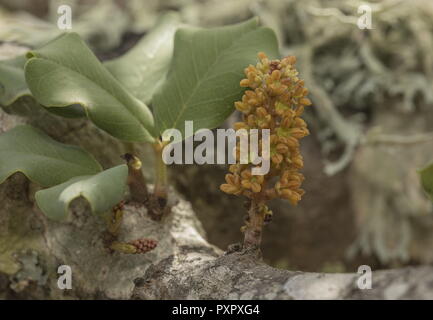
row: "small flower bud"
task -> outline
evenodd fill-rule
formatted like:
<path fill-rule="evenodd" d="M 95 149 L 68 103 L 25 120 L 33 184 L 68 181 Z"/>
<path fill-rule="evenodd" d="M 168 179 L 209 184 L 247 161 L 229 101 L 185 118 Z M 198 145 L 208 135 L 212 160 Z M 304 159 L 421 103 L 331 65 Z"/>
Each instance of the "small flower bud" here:
<path fill-rule="evenodd" d="M 305 98 L 301 98 L 299 102 L 300 104 L 304 106 L 308 106 L 312 104 L 310 100 L 311 99 Z"/>
<path fill-rule="evenodd" d="M 273 81 L 277 81 L 280 80 L 281 76 L 281 72 L 278 70 L 274 70 L 271 75 L 271 77 Z"/>
<path fill-rule="evenodd" d="M 283 154 L 287 153 L 289 150 L 288 146 L 284 144 L 281 143 L 276 146 L 276 148 L 277 152 Z"/>
<path fill-rule="evenodd" d="M 260 60 L 267 59 L 267 55 L 263 52 L 259 52 L 258 55 L 258 57 Z"/>
<path fill-rule="evenodd" d="M 251 82 L 247 79 L 244 79 L 240 81 L 240 86 L 243 87 L 248 87 L 250 83 Z"/>

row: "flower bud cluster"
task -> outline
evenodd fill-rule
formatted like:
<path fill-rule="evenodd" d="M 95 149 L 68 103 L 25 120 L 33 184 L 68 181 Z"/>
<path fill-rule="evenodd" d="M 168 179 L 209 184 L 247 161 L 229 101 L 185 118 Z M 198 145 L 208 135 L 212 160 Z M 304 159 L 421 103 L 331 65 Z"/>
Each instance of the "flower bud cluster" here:
<path fill-rule="evenodd" d="M 287 199 L 292 205 L 296 205 L 304 193 L 301 187 L 304 177 L 299 171 L 303 166 L 303 160 L 300 150 L 299 140 L 309 134 L 306 123 L 301 117 L 305 107 L 312 104 L 307 97 L 308 91 L 304 86 L 304 81 L 298 78 L 298 71 L 293 67 L 297 59 L 293 56 L 286 57 L 281 60 L 269 60 L 263 52 L 258 54 L 259 61 L 256 66 L 250 65 L 244 70 L 246 78 L 239 83 L 243 87 L 248 87 L 240 101 L 235 102 L 235 108 L 243 113 L 243 121 L 235 123 L 235 130 L 246 129 L 249 133 L 250 129 L 259 129 L 259 152 L 264 156 L 261 149 L 261 136 L 260 129 L 270 129 L 270 152 L 269 156 L 271 163 L 270 171 L 265 175 L 252 175 L 252 169 L 254 165 L 249 157 L 249 164 L 240 164 L 240 145 L 237 143 L 235 152 L 237 163 L 230 166 L 230 173 L 225 176 L 226 183 L 221 185 L 221 190 L 230 194 L 243 195 L 250 199 L 259 197 L 265 201 L 275 198 Z"/>
<path fill-rule="evenodd" d="M 156 248 L 157 244 L 158 243 L 154 240 L 153 239 L 141 238 L 142 239 L 137 239 L 130 242 L 128 243 L 132 245 L 136 248 L 136 250 L 135 254 L 142 254 L 150 251 Z"/>

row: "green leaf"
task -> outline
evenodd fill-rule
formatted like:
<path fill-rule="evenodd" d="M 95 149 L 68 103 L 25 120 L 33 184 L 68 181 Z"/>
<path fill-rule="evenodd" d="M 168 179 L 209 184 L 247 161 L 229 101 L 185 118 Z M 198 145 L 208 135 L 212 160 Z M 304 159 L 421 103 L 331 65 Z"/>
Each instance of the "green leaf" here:
<path fill-rule="evenodd" d="M 19 56 L 9 60 L 0 61 L 0 106 L 7 112 L 24 116 L 28 116 L 34 113 L 38 109 L 42 107 L 52 113 L 61 116 L 71 118 L 84 117 L 85 113 L 83 109 L 80 105 L 74 105 L 63 108 L 44 108 L 34 99 L 26 83 L 24 71 L 24 66 L 27 59 L 23 56 Z"/>
<path fill-rule="evenodd" d="M 184 120 L 194 120 L 194 131 L 204 128 L 213 128 L 221 124 L 234 109 L 233 102 L 241 97 L 243 90 L 239 85 L 240 80 L 244 77 L 243 72 L 244 68 L 256 62 L 258 52 L 263 51 L 271 58 L 278 57 L 278 44 L 274 32 L 270 29 L 258 26 L 258 20 L 255 18 L 239 24 L 211 29 L 185 28 L 179 29 L 175 35 L 173 61 L 166 82 L 154 96 L 153 103 L 157 125 L 161 133 L 166 129 L 175 128 L 184 133 Z"/>
<path fill-rule="evenodd" d="M 60 108 L 48 107 L 42 106 L 44 109 L 53 114 L 59 116 L 67 118 L 81 118 L 86 116 L 86 112 L 80 104 L 74 104 L 72 105 L 67 106 Z"/>
<path fill-rule="evenodd" d="M 419 170 L 418 171 L 421 180 L 421 184 L 423 188 L 433 202 L 433 163 L 431 163 L 424 168 Z"/>
<path fill-rule="evenodd" d="M 31 180 L 39 184 L 44 187 L 49 187 L 66 181 L 76 176 L 94 174 L 100 171 L 101 167 L 91 155 L 78 147 L 63 144 L 54 140 L 41 131 L 25 124 L 14 128 L 0 135 L 0 183 L 4 182 L 8 177 L 17 172 L 21 172 Z"/>
<path fill-rule="evenodd" d="M 126 165 L 121 165 L 91 176 L 87 176 L 75 177 L 66 182 L 56 186 L 36 192 L 35 197 L 39 208 L 50 218 L 56 220 L 63 220 L 67 218 L 69 205 L 71 201 L 79 197 L 85 198 L 90 204 L 93 213 L 98 214 L 102 214 L 121 201 L 124 195 L 126 187 L 126 182 L 128 174 L 128 169 Z"/>
<path fill-rule="evenodd" d="M 12 104 L 22 96 L 31 95 L 26 83 L 23 70 L 26 60 L 24 56 L 19 56 L 19 57 L 7 60 L 0 61 L 0 106 L 8 106 Z"/>
<path fill-rule="evenodd" d="M 180 24 L 180 20 L 178 14 L 174 13 L 168 13 L 161 18 L 151 32 L 144 37 L 129 51 L 124 55 L 119 58 L 104 63 L 108 70 L 136 97 L 145 103 L 150 103 L 153 95 L 156 89 L 161 86 L 166 76 L 172 56 L 173 50 L 174 35 Z"/>
<path fill-rule="evenodd" d="M 155 141 L 152 135 L 154 131 L 153 117 L 147 106 L 129 93 L 98 60 L 76 33 L 65 33 L 38 50 L 31 51 L 27 54 L 29 59 L 25 66 L 25 77 L 30 90 L 37 101 L 47 107 L 62 107 L 79 104 L 84 108 L 89 118 L 100 128 L 117 138 L 127 141 L 135 142 L 146 141 L 151 142 Z"/>

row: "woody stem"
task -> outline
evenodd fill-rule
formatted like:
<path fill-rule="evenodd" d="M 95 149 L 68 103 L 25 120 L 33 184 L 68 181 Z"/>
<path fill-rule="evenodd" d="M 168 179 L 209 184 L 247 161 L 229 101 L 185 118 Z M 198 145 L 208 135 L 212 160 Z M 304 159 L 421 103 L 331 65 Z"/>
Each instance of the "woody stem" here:
<path fill-rule="evenodd" d="M 126 161 L 128 166 L 128 183 L 130 190 L 132 200 L 137 202 L 142 203 L 146 202 L 148 198 L 148 194 L 146 182 L 142 170 L 142 164 L 139 158 L 134 155 L 130 153 L 126 153 L 123 157 Z"/>
<path fill-rule="evenodd" d="M 262 231 L 264 223 L 264 213 L 259 210 L 260 204 L 262 203 L 257 200 L 253 198 L 251 201 L 250 207 L 248 211 L 249 221 L 247 222 L 244 234 L 244 248 L 247 249 L 252 248 L 256 249 L 260 249 L 261 242 L 262 236 Z"/>

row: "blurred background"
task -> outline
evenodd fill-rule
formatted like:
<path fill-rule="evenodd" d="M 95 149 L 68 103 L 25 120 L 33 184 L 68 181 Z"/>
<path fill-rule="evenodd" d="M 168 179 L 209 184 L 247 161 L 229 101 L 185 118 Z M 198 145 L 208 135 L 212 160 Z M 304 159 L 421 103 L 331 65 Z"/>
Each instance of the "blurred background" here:
<path fill-rule="evenodd" d="M 324 0 L 235 0 L 69 0 L 0 0 L 0 59 L 10 58 L 45 43 L 61 32 L 57 27 L 58 7 L 65 3 L 72 7 L 73 29 L 84 37 L 101 60 L 108 60 L 122 55 L 150 30 L 160 16 L 167 11 L 176 11 L 185 24 L 207 27 L 236 23 L 254 16 L 260 17 L 262 23 L 274 29 L 279 39 L 282 55 L 295 55 L 298 59 L 298 69 L 311 93 L 312 104 L 305 116 L 312 134 L 303 140 L 304 169 L 306 194 L 296 208 L 285 202 L 273 202 L 274 220 L 265 229 L 263 251 L 265 261 L 274 266 L 306 271 L 355 272 L 360 264 L 369 264 L 373 269 L 433 263 L 433 225 L 432 204 L 421 189 L 417 170 L 433 160 L 433 2 L 429 0 L 348 1 Z M 210 242 L 225 250 L 228 245 L 243 240 L 240 232 L 245 212 L 241 200 L 223 193 L 218 189 L 228 168 L 216 165 L 187 165 L 170 167 L 171 179 L 176 189 L 191 202 L 207 233 Z M 360 29 L 357 23 L 364 12 L 357 12 L 363 3 L 371 7 L 372 29 Z M 227 127 L 237 118 L 235 113 L 226 122 Z M 144 154 L 142 159 L 150 165 L 151 159 Z"/>

